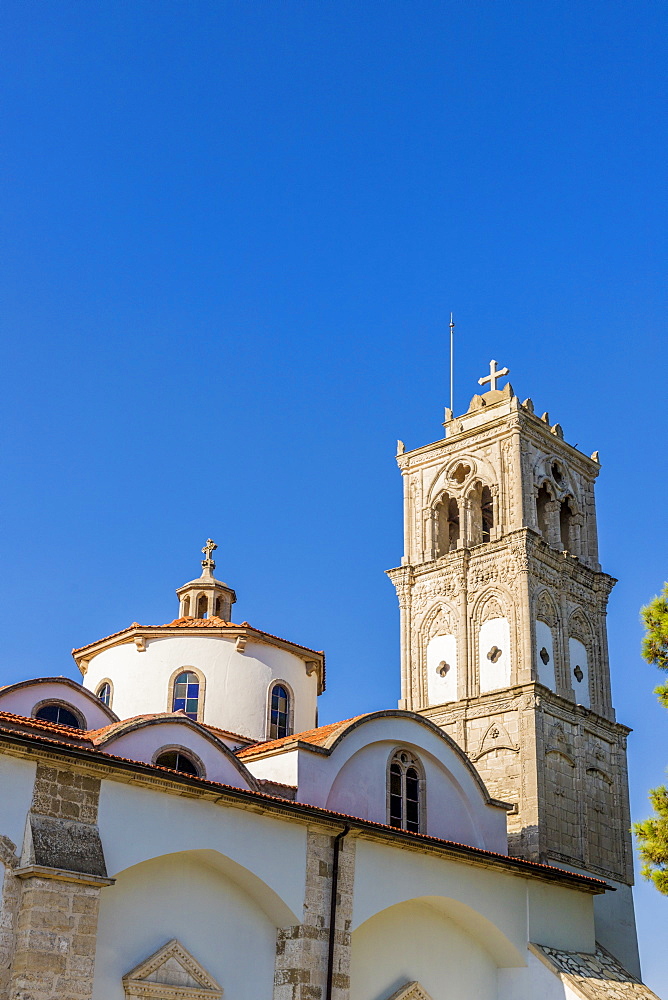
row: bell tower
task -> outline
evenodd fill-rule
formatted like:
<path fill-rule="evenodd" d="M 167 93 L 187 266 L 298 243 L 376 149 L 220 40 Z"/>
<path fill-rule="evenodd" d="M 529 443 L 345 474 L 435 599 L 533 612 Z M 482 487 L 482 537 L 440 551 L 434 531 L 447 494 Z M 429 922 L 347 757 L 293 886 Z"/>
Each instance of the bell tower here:
<path fill-rule="evenodd" d="M 496 380 L 509 373 L 491 361 L 488 392 L 474 396 L 465 415 L 457 417 L 446 408 L 443 439 L 408 452 L 399 441 L 397 460 L 404 481 L 404 555 L 400 566 L 387 572 L 398 593 L 401 619 L 401 707 L 424 714 L 453 737 L 471 758 L 493 796 L 513 804 L 508 820 L 510 854 L 586 872 L 609 880 L 620 891 L 604 894 L 617 900 L 597 917 L 598 937 L 633 970 L 638 967 L 632 900 L 632 856 L 626 763 L 627 727 L 617 723 L 611 700 L 605 609 L 615 580 L 600 570 L 593 484 L 601 468 L 596 451 L 590 458 L 566 442 L 560 424 L 535 414 L 531 399 L 520 402 L 509 384 L 498 390 Z"/>

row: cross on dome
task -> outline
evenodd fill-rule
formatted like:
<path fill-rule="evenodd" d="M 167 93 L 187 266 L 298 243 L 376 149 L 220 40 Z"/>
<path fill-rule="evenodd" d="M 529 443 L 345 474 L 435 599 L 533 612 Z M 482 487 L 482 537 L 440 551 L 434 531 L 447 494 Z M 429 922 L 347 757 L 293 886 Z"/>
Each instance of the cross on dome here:
<path fill-rule="evenodd" d="M 204 553 L 206 558 L 210 559 L 214 550 L 216 550 L 218 546 L 213 540 L 209 538 L 204 546 L 201 551 Z"/>
<path fill-rule="evenodd" d="M 509 373 L 509 369 L 505 367 L 500 370 L 496 368 L 497 363 L 496 360 L 490 360 L 490 374 L 478 380 L 479 384 L 483 385 L 488 382 L 490 383 L 490 391 L 495 391 L 497 388 L 497 380 L 508 375 Z"/>
<path fill-rule="evenodd" d="M 215 563 L 213 562 L 212 555 L 218 546 L 210 537 L 201 551 L 205 555 L 205 559 L 201 562 L 204 567 L 208 565 L 213 569 L 215 569 Z"/>

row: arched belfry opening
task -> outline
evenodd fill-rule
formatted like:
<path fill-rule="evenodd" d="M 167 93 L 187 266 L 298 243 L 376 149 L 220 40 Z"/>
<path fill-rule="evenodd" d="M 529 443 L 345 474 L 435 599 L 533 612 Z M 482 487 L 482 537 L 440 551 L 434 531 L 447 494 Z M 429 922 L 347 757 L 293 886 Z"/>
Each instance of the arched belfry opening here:
<path fill-rule="evenodd" d="M 448 528 L 449 550 L 451 551 L 457 548 L 460 535 L 460 528 L 459 507 L 456 499 L 450 498 L 448 506 Z"/>
<path fill-rule="evenodd" d="M 561 502 L 559 515 L 561 543 L 563 551 L 573 552 L 574 545 L 573 532 L 573 522 L 574 512 L 572 508 L 572 499 L 567 497 Z"/>
<path fill-rule="evenodd" d="M 543 484 L 538 491 L 536 499 L 536 511 L 538 528 L 546 542 L 550 542 L 549 533 L 549 515 L 550 509 L 549 505 L 552 501 L 552 496 L 546 484 Z"/>
<path fill-rule="evenodd" d="M 484 486 L 481 493 L 481 505 L 480 510 L 481 518 L 482 542 L 489 542 L 492 537 L 492 533 L 494 526 L 494 507 L 492 494 L 489 486 Z"/>
<path fill-rule="evenodd" d="M 494 524 L 494 502 L 491 488 L 477 481 L 468 498 L 470 511 L 470 518 L 468 524 L 468 535 L 467 544 L 473 546 L 492 540 Z"/>
<path fill-rule="evenodd" d="M 435 521 L 435 557 L 437 558 L 457 548 L 460 535 L 460 526 L 459 507 L 456 499 L 444 493 L 434 509 Z"/>

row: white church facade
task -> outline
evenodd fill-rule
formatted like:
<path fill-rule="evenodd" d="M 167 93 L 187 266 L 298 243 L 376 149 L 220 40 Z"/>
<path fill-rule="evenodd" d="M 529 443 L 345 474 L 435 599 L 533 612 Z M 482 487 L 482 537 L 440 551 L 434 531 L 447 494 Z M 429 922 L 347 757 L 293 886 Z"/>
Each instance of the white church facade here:
<path fill-rule="evenodd" d="M 0 878 L 0 996 L 13 1000 L 428 1000 L 625 1000 L 655 996 L 640 981 L 633 908 L 625 727 L 615 719 L 610 690 L 604 607 L 614 582 L 598 564 L 594 485 L 600 464 L 564 442 L 561 428 L 497 385 L 493 373 L 489 391 L 475 398 L 461 418 L 447 411 L 444 438 L 397 457 L 404 483 L 404 557 L 389 575 L 397 590 L 401 614 L 401 698 L 398 706 L 319 727 L 316 704 L 326 685 L 324 653 L 232 620 L 236 593 L 215 577 L 214 542 L 206 542 L 201 575 L 178 589 L 178 618 L 163 626 L 131 626 L 73 651 L 82 683 L 62 677 L 19 680 L 0 690 Z"/>

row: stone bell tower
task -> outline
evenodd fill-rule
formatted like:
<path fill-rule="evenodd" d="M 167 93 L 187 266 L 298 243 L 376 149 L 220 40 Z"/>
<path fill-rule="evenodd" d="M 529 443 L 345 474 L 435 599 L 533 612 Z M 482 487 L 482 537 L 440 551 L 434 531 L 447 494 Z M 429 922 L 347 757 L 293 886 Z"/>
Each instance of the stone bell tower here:
<path fill-rule="evenodd" d="M 404 481 L 404 555 L 401 566 L 387 572 L 397 590 L 401 614 L 402 684 L 400 707 L 419 712 L 443 728 L 468 753 L 493 796 L 513 804 L 508 818 L 509 852 L 528 859 L 578 870 L 610 880 L 618 889 L 597 917 L 597 935 L 633 971 L 638 965 L 631 895 L 632 861 L 626 763 L 627 728 L 616 722 L 611 700 L 605 609 L 614 581 L 599 566 L 594 487 L 600 467 L 596 451 L 590 458 L 565 442 L 561 426 L 535 414 L 530 398 L 520 403 L 509 384 L 498 390 L 496 383 L 507 371 L 498 372 L 494 360 L 490 366 L 490 391 L 474 396 L 465 415 L 458 417 L 446 409 L 445 438 L 406 453 L 400 441 L 397 459 Z"/>

